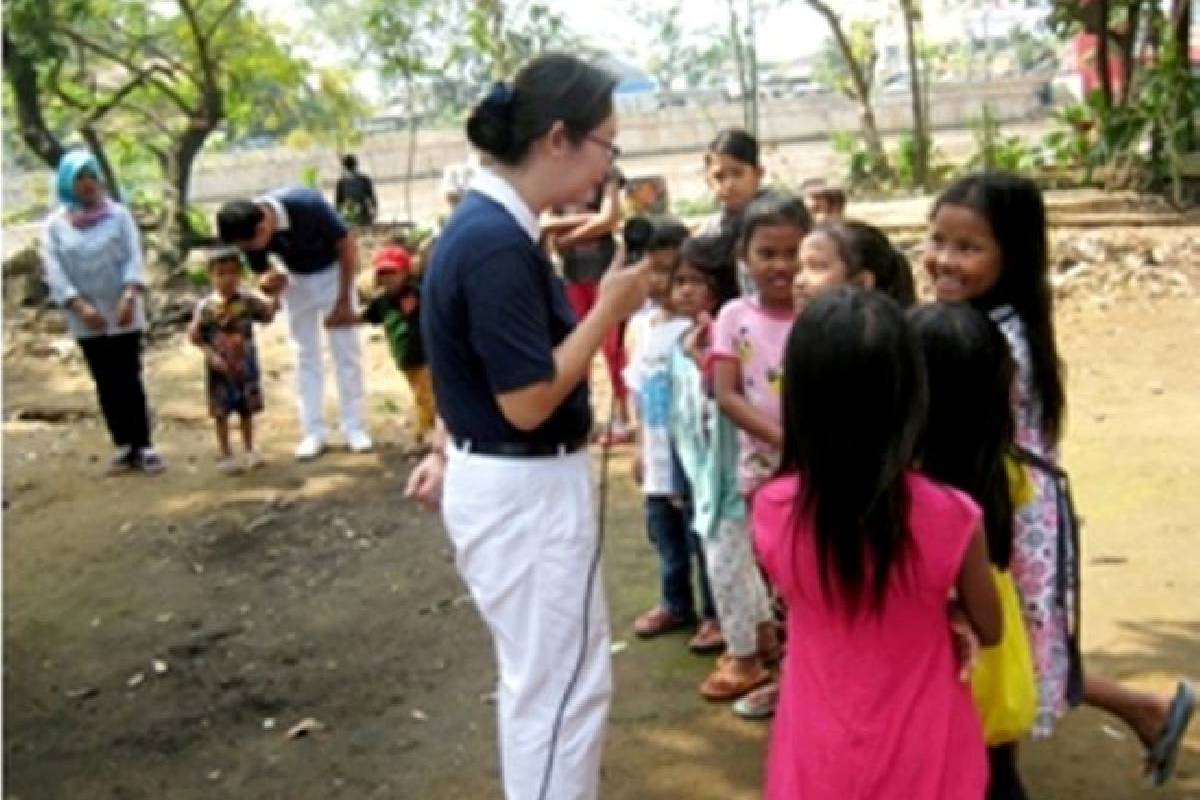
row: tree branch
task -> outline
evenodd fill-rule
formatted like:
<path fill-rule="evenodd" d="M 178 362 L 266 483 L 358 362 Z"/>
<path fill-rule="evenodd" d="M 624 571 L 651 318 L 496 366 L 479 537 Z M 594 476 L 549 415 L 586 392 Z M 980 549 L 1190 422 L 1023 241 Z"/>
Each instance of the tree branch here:
<path fill-rule="evenodd" d="M 86 48 L 124 67 L 131 73 L 135 74 L 146 72 L 145 68 L 140 67 L 131 60 L 110 48 L 91 39 L 78 31 L 68 28 L 62 28 L 64 35 L 82 47 Z M 178 92 L 175 88 L 158 79 L 154 75 L 155 70 L 150 70 L 146 76 L 146 81 L 160 90 L 178 107 L 187 114 L 194 114 L 194 109 Z"/>
<path fill-rule="evenodd" d="M 56 168 L 66 150 L 45 122 L 38 90 L 37 73 L 33 61 L 15 45 L 6 26 L 2 36 L 4 76 L 12 89 L 20 137 L 33 153 L 52 169 Z"/>

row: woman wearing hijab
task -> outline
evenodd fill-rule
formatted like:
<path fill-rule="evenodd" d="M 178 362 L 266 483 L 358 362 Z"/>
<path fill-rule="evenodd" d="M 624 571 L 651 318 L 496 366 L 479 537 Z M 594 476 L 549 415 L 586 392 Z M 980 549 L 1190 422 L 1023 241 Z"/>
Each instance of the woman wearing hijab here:
<path fill-rule="evenodd" d="M 138 231 L 128 210 L 105 196 L 96 159 L 85 150 L 68 152 L 59 162 L 55 190 L 60 206 L 47 217 L 43 229 L 43 257 L 52 300 L 66 310 L 70 332 L 79 343 L 95 384 L 102 413 L 117 450 L 106 469 L 109 475 L 139 469 L 149 474 L 161 473 L 166 466 L 151 444 L 148 409 L 142 379 L 141 344 L 145 321 L 144 305 L 145 277 Z"/>

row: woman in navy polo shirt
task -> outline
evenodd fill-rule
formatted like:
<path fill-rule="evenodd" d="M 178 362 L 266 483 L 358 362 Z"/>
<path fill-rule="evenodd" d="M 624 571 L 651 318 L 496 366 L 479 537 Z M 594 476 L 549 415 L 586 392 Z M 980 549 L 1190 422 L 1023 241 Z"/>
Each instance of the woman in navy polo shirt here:
<path fill-rule="evenodd" d="M 594 798 L 611 687 L 608 618 L 598 567 L 596 519 L 586 441 L 592 424 L 585 376 L 608 331 L 643 304 L 646 288 L 645 267 L 607 270 L 593 311 L 576 323 L 561 282 L 539 246 L 538 214 L 554 206 L 587 200 L 602 182 L 616 154 L 611 76 L 568 55 L 545 55 L 524 66 L 511 86 L 498 83 L 467 119 L 468 140 L 490 158 L 444 228 L 424 280 L 422 326 L 446 437 L 410 478 L 409 494 L 431 505 L 440 499 L 446 529 L 456 548 L 458 568 L 492 634 L 499 671 L 498 714 L 504 788 L 509 800 Z"/>

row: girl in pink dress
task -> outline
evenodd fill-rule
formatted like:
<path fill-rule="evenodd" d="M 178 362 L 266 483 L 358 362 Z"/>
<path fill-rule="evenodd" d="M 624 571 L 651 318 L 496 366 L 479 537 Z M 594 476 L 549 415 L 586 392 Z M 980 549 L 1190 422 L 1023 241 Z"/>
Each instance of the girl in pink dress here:
<path fill-rule="evenodd" d="M 789 639 L 801 643 L 787 651 L 767 767 L 766 798 L 777 800 L 980 800 L 987 784 L 985 745 L 968 686 L 961 681 L 948 622 L 952 593 L 983 645 L 994 644 L 1002 633 L 1001 613 L 990 572 L 980 510 L 966 495 L 916 474 L 909 469 L 926 402 L 920 348 L 897 303 L 880 293 L 842 287 L 815 297 L 795 324 L 785 354 L 783 452 L 780 476 L 760 488 L 753 501 L 753 527 L 760 561 L 788 605 Z"/>

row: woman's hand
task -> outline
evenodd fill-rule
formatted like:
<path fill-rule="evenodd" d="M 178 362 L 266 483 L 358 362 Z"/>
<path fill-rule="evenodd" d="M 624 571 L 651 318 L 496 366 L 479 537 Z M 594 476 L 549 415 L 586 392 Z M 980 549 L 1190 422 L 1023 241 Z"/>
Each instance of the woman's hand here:
<path fill-rule="evenodd" d="M 404 494 L 406 498 L 415 500 L 427 511 L 436 511 L 440 503 L 445 467 L 445 456 L 440 452 L 435 450 L 427 455 L 412 472 L 407 483 Z"/>
<path fill-rule="evenodd" d="M 132 324 L 137 306 L 138 298 L 138 290 L 132 287 L 125 290 L 118 305 L 117 312 L 117 323 L 119 327 L 126 327 Z"/>
<path fill-rule="evenodd" d="M 635 265 L 625 266 L 625 247 L 618 243 L 613 260 L 600 282 L 598 289 L 597 308 L 610 315 L 614 324 L 625 320 L 644 305 L 648 290 L 648 262 L 644 261 Z"/>
<path fill-rule="evenodd" d="M 104 333 L 107 328 L 107 322 L 102 314 L 88 301 L 78 296 L 72 303 L 72 307 L 83 323 L 88 329 L 95 333 Z"/>

